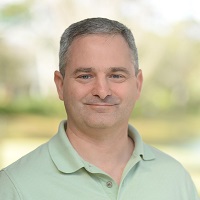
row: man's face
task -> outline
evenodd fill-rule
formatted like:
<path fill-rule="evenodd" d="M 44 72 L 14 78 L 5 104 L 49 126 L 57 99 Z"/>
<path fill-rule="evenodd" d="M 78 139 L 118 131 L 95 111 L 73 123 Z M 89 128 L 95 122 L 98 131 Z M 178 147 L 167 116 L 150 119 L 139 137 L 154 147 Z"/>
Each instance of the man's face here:
<path fill-rule="evenodd" d="M 112 36 L 108 35 L 90 35 L 84 36 L 75 39 L 70 46 L 69 57 L 65 71 L 65 75 L 64 79 L 59 72 L 55 72 L 55 81 L 60 99 L 64 101 L 65 106 L 68 116 L 68 126 L 74 127 L 80 130 L 82 128 L 106 128 L 117 127 L 123 125 L 127 125 L 130 115 L 136 101 L 139 97 L 142 83 L 142 73 L 140 69 L 136 77 L 132 60 L 131 59 L 131 53 L 129 48 L 123 37 L 119 35 Z"/>

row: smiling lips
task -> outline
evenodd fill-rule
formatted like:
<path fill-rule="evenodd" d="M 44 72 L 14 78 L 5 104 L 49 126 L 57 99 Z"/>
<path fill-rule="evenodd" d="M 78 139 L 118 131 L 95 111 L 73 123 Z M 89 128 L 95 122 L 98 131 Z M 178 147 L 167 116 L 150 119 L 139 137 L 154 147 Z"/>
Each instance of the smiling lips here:
<path fill-rule="evenodd" d="M 84 104 L 90 107 L 90 109 L 91 109 L 99 113 L 106 113 L 112 111 L 110 110 L 114 110 L 111 108 L 113 108 L 117 105 L 118 105 L 120 101 L 116 98 L 106 98 L 102 100 L 102 99 L 97 98 L 93 98 L 91 99 Z"/>
<path fill-rule="evenodd" d="M 88 104 L 89 103 L 85 104 L 87 106 L 91 109 L 98 113 L 105 113 L 103 114 L 113 112 L 113 107 L 114 109 L 117 104 L 103 103 L 90 103 Z"/>

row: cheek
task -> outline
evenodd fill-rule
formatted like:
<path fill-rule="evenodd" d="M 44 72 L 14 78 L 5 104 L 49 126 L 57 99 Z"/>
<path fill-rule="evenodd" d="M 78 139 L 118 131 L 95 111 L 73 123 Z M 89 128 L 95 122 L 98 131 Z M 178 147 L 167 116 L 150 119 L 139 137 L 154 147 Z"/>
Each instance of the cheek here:
<path fill-rule="evenodd" d="M 119 86 L 115 88 L 115 92 L 114 93 L 119 97 L 125 100 L 126 100 L 130 99 L 135 98 L 136 94 L 136 89 L 135 87 L 125 86 L 119 85 Z"/>
<path fill-rule="evenodd" d="M 129 87 L 131 86 L 128 87 L 120 88 L 117 93 L 118 97 L 120 97 L 122 101 L 124 106 L 128 108 L 127 109 L 131 107 L 132 108 L 139 97 L 137 89 L 135 86 L 133 86 Z"/>
<path fill-rule="evenodd" d="M 64 100 L 65 98 L 66 102 L 70 102 L 71 106 L 77 102 L 81 102 L 81 101 L 88 93 L 87 89 L 81 85 L 73 84 L 68 84 L 68 86 L 64 88 Z"/>

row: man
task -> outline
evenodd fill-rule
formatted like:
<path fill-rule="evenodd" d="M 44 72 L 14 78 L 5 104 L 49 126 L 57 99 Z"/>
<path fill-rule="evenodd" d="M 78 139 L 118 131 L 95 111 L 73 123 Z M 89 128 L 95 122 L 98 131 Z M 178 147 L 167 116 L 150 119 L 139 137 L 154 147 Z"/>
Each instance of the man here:
<path fill-rule="evenodd" d="M 189 175 L 179 163 L 172 158 L 156 149 L 144 143 L 136 129 L 127 124 L 132 110 L 140 95 L 143 80 L 142 73 L 138 66 L 138 56 L 133 36 L 130 30 L 121 23 L 103 18 L 91 18 L 73 24 L 64 31 L 60 44 L 60 71 L 56 71 L 54 78 L 59 97 L 64 103 L 68 117 L 67 121 L 60 122 L 58 133 L 48 142 L 1 171 L 0 176 L 0 196 L 2 200 L 26 200 L 87 199 L 104 200 L 109 199 L 130 200 L 134 199 L 141 200 L 199 200 L 197 192 Z"/>

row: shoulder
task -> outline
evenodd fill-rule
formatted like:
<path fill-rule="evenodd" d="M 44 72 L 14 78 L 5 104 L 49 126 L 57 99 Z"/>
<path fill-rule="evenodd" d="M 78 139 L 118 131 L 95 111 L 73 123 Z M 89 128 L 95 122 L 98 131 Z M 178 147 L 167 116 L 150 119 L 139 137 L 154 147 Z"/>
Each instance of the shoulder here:
<path fill-rule="evenodd" d="M 164 177 L 167 179 L 174 179 L 174 182 L 180 181 L 187 182 L 192 182 L 191 177 L 188 172 L 180 162 L 171 156 L 164 152 L 152 146 L 145 144 L 144 143 L 144 147 L 145 151 L 149 151 L 153 153 L 154 155 L 154 159 L 150 160 L 150 162 L 145 163 L 155 172 L 154 175 L 160 177 Z"/>
<path fill-rule="evenodd" d="M 150 145 L 144 144 L 144 148 L 147 153 L 149 151 L 153 153 L 155 159 L 154 160 L 155 163 L 161 165 L 159 166 L 172 167 L 179 168 L 183 169 L 183 167 L 181 163 L 177 160 L 168 154 L 158 149 L 157 148 Z"/>
<path fill-rule="evenodd" d="M 27 154 L 10 165 L 3 169 L 1 171 L 2 176 L 5 176 L 5 174 L 8 178 L 7 182 L 8 181 L 10 181 L 14 183 L 19 181 L 20 182 L 26 180 L 27 180 L 33 176 L 36 172 L 43 171 L 46 165 L 46 164 L 50 162 L 50 157 L 48 153 L 48 143 L 47 143 L 38 147 L 38 148 Z"/>
<path fill-rule="evenodd" d="M 161 185 L 161 183 L 166 186 L 170 186 L 171 187 L 177 191 L 181 191 L 181 194 L 186 196 L 189 194 L 192 198 L 190 199 L 198 199 L 197 194 L 196 188 L 190 175 L 188 172 L 181 163 L 174 158 L 160 150 L 152 146 L 145 144 L 144 143 L 144 148 L 147 152 L 149 151 L 154 154 L 154 159 L 150 160 L 144 164 L 151 172 L 151 178 L 155 180 L 156 178 L 158 179 Z"/>
<path fill-rule="evenodd" d="M 0 191 L 0 196 L 5 198 L 3 199 L 11 199 L 16 200 L 20 199 L 21 194 L 20 192 L 23 184 L 23 187 L 31 183 L 32 179 L 39 171 L 43 171 L 45 166 L 45 162 L 48 162 L 48 146 L 49 145 L 45 144 L 40 146 L 36 149 L 21 158 L 12 164 L 8 166 L 0 171 L 0 186 L 1 184 Z"/>

